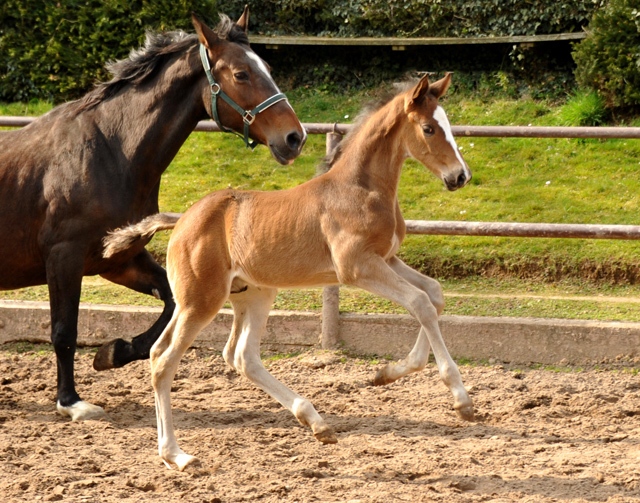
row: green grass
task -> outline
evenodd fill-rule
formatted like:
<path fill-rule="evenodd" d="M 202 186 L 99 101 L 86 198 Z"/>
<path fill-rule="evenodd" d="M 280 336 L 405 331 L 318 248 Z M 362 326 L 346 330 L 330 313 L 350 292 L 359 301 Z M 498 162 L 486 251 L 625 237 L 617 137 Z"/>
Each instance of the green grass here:
<path fill-rule="evenodd" d="M 561 109 L 559 115 L 564 125 L 569 126 L 598 126 L 603 124 L 607 117 L 608 113 L 605 106 L 605 100 L 594 91 L 579 91 L 573 95 Z"/>
<path fill-rule="evenodd" d="M 401 180 L 399 198 L 406 219 L 570 223 L 638 224 L 640 212 L 640 140 L 609 140 L 458 138 L 458 143 L 475 176 L 469 186 L 452 194 L 416 161 L 407 161 Z M 637 245 L 634 241 L 472 237 L 460 236 L 408 236 L 400 252 L 404 260 L 441 281 L 448 296 L 445 314 L 511 315 L 640 321 L 639 305 L 632 300 L 640 296 L 640 287 L 634 285 L 640 272 Z M 163 177 L 159 203 L 162 210 L 183 212 L 206 193 L 229 186 L 242 189 L 275 190 L 293 186 L 311 178 L 326 150 L 323 136 L 311 135 L 301 157 L 290 167 L 277 164 L 264 146 L 250 152 L 232 135 L 193 132 Z M 563 126 L 573 97 L 565 103 L 499 96 L 488 101 L 469 94 L 457 95 L 453 89 L 443 103 L 453 124 Z M 288 95 L 302 122 L 351 122 L 363 103 L 382 93 L 379 89 L 359 92 L 346 96 L 299 88 Z M 99 280 L 86 279 L 82 300 L 91 302 L 161 305 L 157 302 L 119 287 L 105 287 Z M 389 302 L 345 288 L 341 295 L 341 310 L 362 312 L 403 312 Z M 304 290 L 300 292 L 280 292 L 275 308 L 315 310 L 321 309 L 321 290 Z M 34 102 L 27 104 L 0 104 L 0 115 L 38 115 L 50 109 L 49 103 Z M 1 299 L 47 300 L 46 288 L 41 287 L 0 294 Z M 159 233 L 148 248 L 162 260 L 170 233 Z M 603 295 L 631 299 L 628 303 L 603 299 Z M 639 120 L 627 122 L 638 127 Z M 522 292 L 536 298 L 521 297 Z M 595 299 L 576 299 L 587 296 Z"/>

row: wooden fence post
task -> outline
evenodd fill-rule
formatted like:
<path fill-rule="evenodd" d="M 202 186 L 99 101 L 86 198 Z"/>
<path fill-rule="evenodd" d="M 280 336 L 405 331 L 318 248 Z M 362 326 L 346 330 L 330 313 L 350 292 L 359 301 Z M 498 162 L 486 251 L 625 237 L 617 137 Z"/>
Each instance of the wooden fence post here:
<path fill-rule="evenodd" d="M 323 349 L 335 349 L 340 341 L 339 297 L 339 286 L 328 286 L 323 289 L 322 324 L 322 330 L 320 343 Z M 342 139 L 342 135 L 336 132 L 326 134 L 326 152 L 328 156 L 337 146 Z"/>

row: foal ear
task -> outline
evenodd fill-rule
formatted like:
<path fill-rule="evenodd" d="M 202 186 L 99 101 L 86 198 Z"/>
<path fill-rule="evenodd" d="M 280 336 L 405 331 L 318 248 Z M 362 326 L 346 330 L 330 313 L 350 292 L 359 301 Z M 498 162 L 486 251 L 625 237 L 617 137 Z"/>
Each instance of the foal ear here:
<path fill-rule="evenodd" d="M 236 23 L 237 25 L 245 31 L 245 33 L 248 33 L 249 15 L 249 4 L 245 5 L 243 13 Z"/>
<path fill-rule="evenodd" d="M 445 77 L 434 83 L 429 86 L 429 93 L 433 95 L 434 97 L 438 99 L 444 95 L 447 91 L 451 83 L 451 73 L 446 73 Z"/>
<path fill-rule="evenodd" d="M 405 100 L 405 112 L 408 113 L 415 108 L 420 100 L 426 93 L 430 89 L 430 85 L 427 74 L 425 74 L 415 87 L 410 90 L 406 95 Z"/>
<path fill-rule="evenodd" d="M 198 19 L 194 13 L 192 13 L 192 22 L 198 36 L 199 42 L 209 49 L 212 49 L 212 46 L 216 44 L 219 38 L 217 34 L 202 22 Z"/>

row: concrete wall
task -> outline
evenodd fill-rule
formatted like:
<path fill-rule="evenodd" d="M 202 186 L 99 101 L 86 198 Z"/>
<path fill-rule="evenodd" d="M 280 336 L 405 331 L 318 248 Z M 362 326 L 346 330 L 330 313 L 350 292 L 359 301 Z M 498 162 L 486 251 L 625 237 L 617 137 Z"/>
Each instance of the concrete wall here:
<path fill-rule="evenodd" d="M 562 363 L 581 364 L 624 356 L 634 358 L 640 356 L 640 323 L 606 322 L 527 318 L 506 318 L 455 316 L 442 316 L 440 326 L 447 346 L 452 356 L 476 359 L 492 359 L 515 363 Z M 404 315 L 380 315 L 342 314 L 340 318 L 341 347 L 359 354 L 390 355 L 395 358 L 402 358 L 410 351 L 418 332 L 418 325 L 411 317 Z M 129 338 L 148 329 L 162 311 L 158 308 L 121 306 L 81 305 L 79 324 L 79 345 L 98 346 L 115 338 Z M 264 350 L 287 352 L 319 346 L 321 327 L 321 315 L 316 313 L 273 311 L 268 324 L 268 333 L 261 344 Z M 0 343 L 15 341 L 50 342 L 49 303 L 0 301 Z M 200 335 L 194 345 L 221 351 L 231 330 L 232 316 L 230 310 L 223 310 Z"/>

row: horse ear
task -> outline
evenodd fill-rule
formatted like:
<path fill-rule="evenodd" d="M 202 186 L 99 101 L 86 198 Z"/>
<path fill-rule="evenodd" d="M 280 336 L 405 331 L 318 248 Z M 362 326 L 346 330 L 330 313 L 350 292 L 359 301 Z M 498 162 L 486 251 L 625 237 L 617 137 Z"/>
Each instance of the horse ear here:
<path fill-rule="evenodd" d="M 192 22 L 198 36 L 199 42 L 209 49 L 212 49 L 212 47 L 218 40 L 218 35 L 212 30 L 198 19 L 194 13 L 192 13 Z"/>
<path fill-rule="evenodd" d="M 245 33 L 248 33 L 249 17 L 249 4 L 245 5 L 243 13 L 236 23 L 237 25 L 245 31 Z"/>
<path fill-rule="evenodd" d="M 451 73 L 446 73 L 445 77 L 434 83 L 429 86 L 429 93 L 433 95 L 437 99 L 441 98 L 447 91 L 451 83 Z"/>
<path fill-rule="evenodd" d="M 416 106 L 418 101 L 423 97 L 430 87 L 430 86 L 427 74 L 418 82 L 415 87 L 408 92 L 405 98 L 405 111 L 408 113 Z"/>

